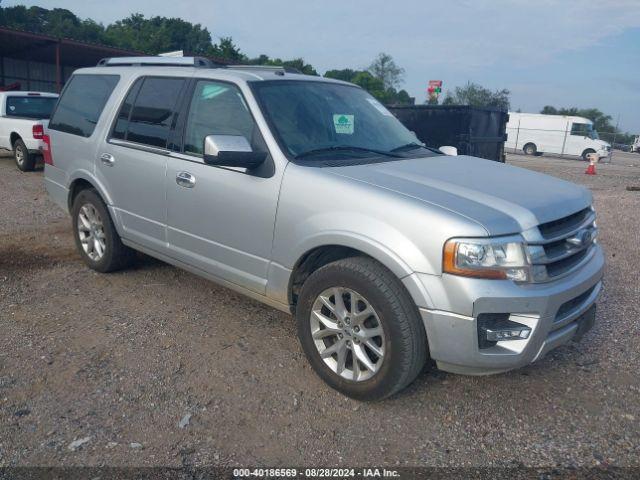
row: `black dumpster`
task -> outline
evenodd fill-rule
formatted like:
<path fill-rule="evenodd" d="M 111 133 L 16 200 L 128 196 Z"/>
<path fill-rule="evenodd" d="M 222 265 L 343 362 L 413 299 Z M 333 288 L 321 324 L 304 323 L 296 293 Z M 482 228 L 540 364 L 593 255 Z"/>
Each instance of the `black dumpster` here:
<path fill-rule="evenodd" d="M 436 148 L 447 145 L 454 146 L 458 149 L 458 154 L 475 156 L 487 159 L 504 162 L 504 143 L 506 139 L 506 126 L 509 117 L 506 111 L 495 108 L 483 108 L 467 106 L 447 105 L 418 105 L 414 106 L 386 106 L 409 130 L 414 132 L 420 140 L 430 147 Z"/>

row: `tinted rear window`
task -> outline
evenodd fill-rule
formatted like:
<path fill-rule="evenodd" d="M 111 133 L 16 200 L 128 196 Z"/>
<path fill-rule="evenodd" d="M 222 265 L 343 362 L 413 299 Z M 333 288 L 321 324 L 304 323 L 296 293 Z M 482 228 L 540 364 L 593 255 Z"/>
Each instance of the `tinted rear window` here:
<path fill-rule="evenodd" d="M 49 125 L 49 129 L 60 131 L 85 137 L 91 136 L 99 119 L 105 105 L 119 80 L 119 75 L 74 75 L 66 87 L 54 112 Z"/>
<path fill-rule="evenodd" d="M 9 96 L 6 100 L 6 115 L 34 119 L 46 119 L 50 118 L 53 109 L 58 98 L 52 97 L 26 96 Z"/>
<path fill-rule="evenodd" d="M 185 84 L 185 80 L 181 78 L 168 78 L 146 77 L 137 92 L 135 84 L 122 106 L 113 134 L 114 138 L 119 138 L 138 143 L 157 147 L 166 148 L 169 135 L 176 113 L 176 106 L 182 90 Z"/>

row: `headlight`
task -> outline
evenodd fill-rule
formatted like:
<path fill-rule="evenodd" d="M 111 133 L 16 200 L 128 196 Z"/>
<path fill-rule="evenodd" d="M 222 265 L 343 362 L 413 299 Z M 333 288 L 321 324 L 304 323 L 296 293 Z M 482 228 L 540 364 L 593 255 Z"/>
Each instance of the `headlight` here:
<path fill-rule="evenodd" d="M 471 277 L 494 279 L 509 279 L 520 282 L 525 282 L 529 280 L 529 273 L 530 265 L 525 252 L 524 244 L 513 237 L 504 240 L 496 239 L 451 239 L 444 245 L 443 266 L 444 272 L 456 275 Z"/>

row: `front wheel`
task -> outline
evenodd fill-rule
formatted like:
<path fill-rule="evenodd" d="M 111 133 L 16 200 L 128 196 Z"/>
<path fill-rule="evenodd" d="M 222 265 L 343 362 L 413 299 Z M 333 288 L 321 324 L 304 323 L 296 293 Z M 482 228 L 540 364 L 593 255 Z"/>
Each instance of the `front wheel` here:
<path fill-rule="evenodd" d="M 350 397 L 360 400 L 379 400 L 394 394 L 410 384 L 420 372 L 425 363 L 427 355 L 427 341 L 423 325 L 416 307 L 411 298 L 396 277 L 382 265 L 372 259 L 364 257 L 354 257 L 333 262 L 312 273 L 302 286 L 296 311 L 298 335 L 307 358 L 318 375 L 333 388 Z"/>
<path fill-rule="evenodd" d="M 586 149 L 582 154 L 582 159 L 585 161 L 589 161 L 589 155 L 597 153 L 592 149 Z"/>
<path fill-rule="evenodd" d="M 536 145 L 532 143 L 527 143 L 523 148 L 523 152 L 527 155 L 536 155 L 537 153 L 537 149 Z"/>
<path fill-rule="evenodd" d="M 35 156 L 29 153 L 28 149 L 24 143 L 21 139 L 17 139 L 14 144 L 14 157 L 17 167 L 22 171 L 30 171 L 34 170 L 35 166 Z"/>

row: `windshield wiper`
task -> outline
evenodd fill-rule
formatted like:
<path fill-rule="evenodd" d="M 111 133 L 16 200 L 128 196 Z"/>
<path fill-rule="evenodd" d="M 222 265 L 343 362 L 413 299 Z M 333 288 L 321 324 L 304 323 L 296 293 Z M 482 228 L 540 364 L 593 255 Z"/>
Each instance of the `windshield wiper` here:
<path fill-rule="evenodd" d="M 391 152 L 380 150 L 367 148 L 363 147 L 343 145 L 339 145 L 337 146 L 333 146 L 314 149 L 301 153 L 295 156 L 295 159 L 299 159 L 307 156 L 335 151 L 351 151 L 373 153 L 380 155 L 397 158 L 401 158 L 400 156 L 395 154 Z"/>
<path fill-rule="evenodd" d="M 392 152 L 397 152 L 418 149 L 418 148 L 425 149 L 426 149 L 436 153 L 442 153 L 438 150 L 415 142 L 411 142 L 406 144 L 404 144 L 389 151 Z"/>

